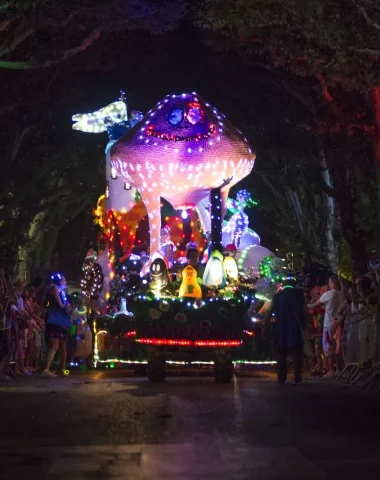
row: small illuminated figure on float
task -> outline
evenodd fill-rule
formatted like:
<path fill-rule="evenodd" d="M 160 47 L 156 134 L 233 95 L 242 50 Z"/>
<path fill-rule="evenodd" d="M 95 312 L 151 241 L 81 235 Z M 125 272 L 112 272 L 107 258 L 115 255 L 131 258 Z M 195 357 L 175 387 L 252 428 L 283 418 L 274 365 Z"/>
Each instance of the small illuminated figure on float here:
<path fill-rule="evenodd" d="M 174 260 L 174 253 L 176 250 L 176 248 L 174 244 L 170 239 L 170 228 L 166 226 L 161 229 L 161 243 L 159 253 L 163 254 L 162 255 L 167 261 L 169 265 L 169 268 L 171 268 L 173 264 Z"/>
<path fill-rule="evenodd" d="M 232 244 L 233 243 L 237 249 L 239 249 L 241 237 L 245 235 L 248 231 L 249 225 L 249 220 L 248 216 L 244 212 L 247 203 L 250 198 L 250 194 L 245 190 L 240 190 L 237 194 L 238 212 L 233 215 L 229 221 L 226 228 L 227 232 L 231 233 Z"/>

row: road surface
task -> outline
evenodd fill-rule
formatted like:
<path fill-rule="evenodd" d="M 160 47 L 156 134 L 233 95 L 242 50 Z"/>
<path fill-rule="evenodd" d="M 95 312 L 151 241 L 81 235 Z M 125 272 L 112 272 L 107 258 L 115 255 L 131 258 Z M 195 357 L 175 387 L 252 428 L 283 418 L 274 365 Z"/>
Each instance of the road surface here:
<path fill-rule="evenodd" d="M 380 396 L 343 386 L 330 381 L 310 380 L 301 386 L 277 385 L 272 378 L 235 378 L 231 385 L 215 384 L 212 378 L 172 377 L 163 384 L 151 384 L 144 378 L 131 377 L 120 371 L 95 372 L 73 374 L 68 378 L 33 378 L 17 380 L 8 385 L 0 385 L 0 479 L 135 479 L 174 480 L 313 479 L 378 479 L 380 474 Z"/>

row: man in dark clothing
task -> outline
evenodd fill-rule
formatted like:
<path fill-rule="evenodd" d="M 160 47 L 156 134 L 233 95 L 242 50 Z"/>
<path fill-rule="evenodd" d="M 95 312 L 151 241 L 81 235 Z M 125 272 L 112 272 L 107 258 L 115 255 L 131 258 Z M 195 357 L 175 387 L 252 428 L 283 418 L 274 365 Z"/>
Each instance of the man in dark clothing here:
<path fill-rule="evenodd" d="M 287 378 L 287 357 L 289 354 L 293 357 L 295 382 L 302 383 L 303 334 L 302 332 L 306 322 L 306 306 L 303 294 L 294 288 L 292 282 L 286 282 L 282 290 L 275 294 L 273 298 L 269 309 L 266 314 L 266 325 L 268 326 L 273 314 L 275 319 L 274 330 L 274 343 L 278 358 L 277 369 L 278 383 L 283 384 Z"/>

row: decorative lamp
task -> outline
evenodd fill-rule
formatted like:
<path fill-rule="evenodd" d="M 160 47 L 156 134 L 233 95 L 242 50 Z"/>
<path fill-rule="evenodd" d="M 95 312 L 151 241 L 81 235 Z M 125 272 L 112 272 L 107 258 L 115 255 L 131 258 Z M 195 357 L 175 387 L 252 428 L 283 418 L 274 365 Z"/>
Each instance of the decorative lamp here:
<path fill-rule="evenodd" d="M 224 287 L 226 283 L 226 279 L 225 274 L 223 267 L 222 261 L 218 257 L 214 255 L 215 256 L 211 256 L 207 263 L 203 276 L 203 284 L 206 286 L 218 288 L 218 289 Z"/>
<path fill-rule="evenodd" d="M 234 280 L 238 280 L 238 268 L 237 264 L 235 260 L 232 256 L 227 256 L 224 260 L 223 262 L 223 266 L 225 274 L 228 279 Z"/>
<path fill-rule="evenodd" d="M 197 273 L 196 269 L 189 265 L 183 269 L 182 274 L 182 283 L 181 283 L 178 296 L 183 297 L 202 298 L 202 292 L 197 279 Z"/>

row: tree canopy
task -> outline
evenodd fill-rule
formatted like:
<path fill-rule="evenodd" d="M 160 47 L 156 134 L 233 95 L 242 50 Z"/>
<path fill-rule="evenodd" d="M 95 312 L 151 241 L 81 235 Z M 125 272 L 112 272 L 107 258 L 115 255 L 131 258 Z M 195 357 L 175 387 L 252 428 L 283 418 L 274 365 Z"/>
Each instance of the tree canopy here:
<path fill-rule="evenodd" d="M 81 135 L 70 130 L 70 118 L 73 113 L 95 110 L 116 99 L 120 88 L 126 90 L 130 107 L 147 111 L 155 101 L 170 91 L 197 90 L 228 115 L 236 125 L 242 128 L 257 152 L 257 162 L 253 173 L 244 183 L 259 201 L 259 210 L 252 215 L 265 246 L 296 252 L 300 258 L 330 263 L 335 268 L 339 248 L 347 244 L 352 256 L 362 268 L 380 233 L 378 176 L 380 171 L 380 64 L 380 10 L 375 0 L 207 0 L 202 2 L 145 0 L 72 1 L 18 0 L 0 4 L 0 74 L 2 82 L 0 117 L 3 129 L 0 133 L 2 173 L 0 180 L 2 203 L 0 210 L 2 260 L 16 259 L 20 246 L 28 245 L 38 263 L 49 262 L 61 231 L 84 211 L 89 212 L 104 188 L 104 148 L 107 138 Z"/>

